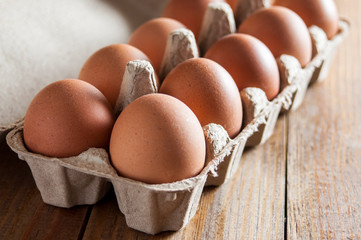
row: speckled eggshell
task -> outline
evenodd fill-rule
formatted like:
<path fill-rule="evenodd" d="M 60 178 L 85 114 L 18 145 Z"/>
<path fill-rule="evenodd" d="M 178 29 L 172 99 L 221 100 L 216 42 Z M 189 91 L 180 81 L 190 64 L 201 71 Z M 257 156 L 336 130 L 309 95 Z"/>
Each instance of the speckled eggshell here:
<path fill-rule="evenodd" d="M 297 13 L 301 17 L 308 27 L 314 25 L 319 27 L 324 30 L 330 40 L 334 36 L 335 36 L 338 30 L 338 20 L 339 18 L 337 8 L 335 2 L 332 0 L 275 0 L 274 5 L 286 7 Z"/>
<path fill-rule="evenodd" d="M 257 11 L 247 18 L 240 26 L 238 30 L 239 33 L 244 33 L 252 35 L 262 41 L 272 52 L 275 58 L 279 57 L 283 54 L 291 55 L 298 59 L 303 68 L 311 60 L 312 54 L 312 45 L 311 38 L 306 25 L 300 17 L 294 12 L 286 8 L 277 6 L 267 8 L 264 8 Z"/>
<path fill-rule="evenodd" d="M 185 103 L 195 114 L 199 120 L 202 126 L 212 123 L 221 124 L 233 139 L 240 132 L 242 124 L 242 103 L 238 89 L 232 77 L 222 66 L 211 60 L 203 58 L 196 58 L 187 60 L 176 66 L 167 76 L 161 85 L 160 92 L 166 94 L 173 96 Z"/>
<path fill-rule="evenodd" d="M 27 148 L 32 152 L 51 157 L 68 157 L 75 156 L 93 147 L 108 149 L 111 131 L 115 121 L 111 107 L 109 103 L 102 93 L 96 88 L 90 84 L 83 81 L 72 79 L 67 79 L 54 82 L 43 89 L 38 93 L 32 101 L 26 113 L 24 124 L 24 140 Z"/>
<path fill-rule="evenodd" d="M 106 97 L 110 103 L 113 108 L 114 108 L 119 95 L 120 89 L 127 63 L 134 60 L 150 60 L 143 52 L 136 48 L 132 46 L 125 44 L 115 44 L 103 48 L 94 53 L 85 63 L 82 68 L 79 74 L 78 78 L 87 82 L 93 85 L 101 91 Z"/>
<path fill-rule="evenodd" d="M 256 87 L 261 89 L 265 92 L 268 99 L 271 100 L 278 95 L 280 87 L 280 81 L 279 72 L 276 61 L 271 52 L 261 41 L 247 34 L 231 34 L 219 40 L 209 49 L 205 55 L 205 57 L 213 60 L 225 68 L 231 75 L 237 84 L 239 91 L 248 87 Z"/>
<path fill-rule="evenodd" d="M 127 106 L 119 116 L 116 122 L 111 136 L 110 147 L 111 162 L 117 171 L 119 175 L 136 180 L 151 184 L 169 183 L 181 180 L 195 176 L 203 169 L 205 162 L 205 140 L 202 128 L 198 120 L 194 114 L 185 104 L 173 97 L 162 94 L 148 94 L 137 99 Z"/>
<path fill-rule="evenodd" d="M 189 28 L 194 34 L 197 40 L 198 38 L 202 24 L 204 15 L 209 4 L 213 2 L 224 2 L 224 0 L 171 0 L 167 5 L 164 10 L 162 16 L 175 19 L 179 21 Z"/>
<path fill-rule="evenodd" d="M 149 21 L 143 24 L 134 31 L 130 38 L 128 43 L 144 52 L 150 59 L 155 70 L 157 74 L 159 74 L 165 51 L 169 34 L 173 31 L 182 28 L 186 28 L 183 24 L 175 20 L 168 18 L 157 18 Z"/>

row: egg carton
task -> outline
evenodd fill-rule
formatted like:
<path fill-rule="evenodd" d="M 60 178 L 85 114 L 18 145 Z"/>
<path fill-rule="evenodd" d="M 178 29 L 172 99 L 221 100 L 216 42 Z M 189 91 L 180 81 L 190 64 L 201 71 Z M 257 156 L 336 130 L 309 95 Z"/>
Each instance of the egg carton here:
<path fill-rule="evenodd" d="M 30 167 L 37 186 L 45 203 L 56 206 L 68 208 L 77 205 L 94 204 L 104 197 L 108 190 L 113 186 L 120 211 L 125 215 L 127 226 L 149 234 L 155 234 L 163 231 L 172 230 L 176 231 L 184 227 L 196 213 L 204 186 L 218 186 L 234 176 L 239 164 L 245 146 L 253 146 L 264 143 L 272 135 L 279 113 L 295 109 L 301 104 L 308 86 L 312 82 L 320 81 L 326 76 L 335 51 L 337 47 L 347 34 L 350 24 L 344 20 L 339 21 L 339 33 L 332 40 L 328 41 L 324 32 L 316 27 L 310 27 L 310 33 L 312 38 L 314 55 L 312 60 L 305 68 L 301 68 L 299 62 L 293 57 L 285 55 L 280 57 L 277 61 L 280 67 L 281 79 L 281 92 L 274 100 L 268 101 L 264 92 L 256 88 L 245 88 L 241 93 L 244 111 L 243 129 L 236 138 L 231 139 L 222 126 L 215 124 L 204 126 L 207 153 L 205 166 L 201 173 L 194 177 L 173 183 L 159 184 L 148 184 L 122 177 L 118 175 L 110 162 L 106 149 L 92 148 L 77 156 L 66 158 L 52 158 L 29 152 L 26 148 L 23 138 L 23 122 L 18 123 L 16 127 L 7 136 L 7 142 L 11 149 L 17 153 L 20 159 L 25 160 Z M 128 63 L 116 107 L 118 113 L 136 98 L 148 93 L 158 92 L 157 86 L 152 66 L 147 61 L 134 61 Z M 160 76 L 163 77 L 175 66 L 186 59 L 199 56 L 193 34 L 187 30 L 178 30 L 170 34 Z M 228 16 L 232 13 L 228 5 L 211 4 L 206 14 L 202 32 L 208 32 L 210 37 L 207 41 L 200 36 L 199 43 L 203 52 L 214 42 L 221 37 L 235 31 L 234 18 Z M 217 22 L 211 29 L 212 22 Z"/>

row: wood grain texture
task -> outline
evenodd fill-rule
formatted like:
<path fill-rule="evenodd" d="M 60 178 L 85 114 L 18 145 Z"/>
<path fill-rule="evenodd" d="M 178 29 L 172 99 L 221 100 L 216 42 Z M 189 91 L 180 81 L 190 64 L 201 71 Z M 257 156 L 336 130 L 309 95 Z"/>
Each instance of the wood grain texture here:
<path fill-rule="evenodd" d="M 339 12 L 350 20 L 352 25 L 351 33 L 339 50 L 330 73 L 325 82 L 317 84 L 310 89 L 301 108 L 289 115 L 287 186 L 287 233 L 288 239 L 361 239 L 361 117 L 361 73 L 360 62 L 361 50 L 360 45 L 361 41 L 360 22 L 360 2 L 356 0 L 346 1 L 337 0 Z"/>
<path fill-rule="evenodd" d="M 246 151 L 234 179 L 217 188 L 206 188 L 203 193 L 197 213 L 188 225 L 179 231 L 162 233 L 155 236 L 151 236 L 138 232 L 127 227 L 124 216 L 120 213 L 114 196 L 94 206 L 83 239 L 283 239 L 284 233 L 285 176 L 285 150 L 286 142 L 285 137 L 286 125 L 285 118 L 281 118 L 278 123 L 274 135 L 267 144 Z"/>
<path fill-rule="evenodd" d="M 1 155 L 0 166 L 0 239 L 8 240 L 27 239 L 77 239 L 82 233 L 87 215 L 87 211 L 89 207 L 85 206 L 78 207 L 71 209 L 65 209 L 54 207 L 44 204 L 32 176 L 29 168 L 26 163 L 18 159 L 15 153 L 12 152 L 3 140 L 0 142 L 0 149 Z"/>

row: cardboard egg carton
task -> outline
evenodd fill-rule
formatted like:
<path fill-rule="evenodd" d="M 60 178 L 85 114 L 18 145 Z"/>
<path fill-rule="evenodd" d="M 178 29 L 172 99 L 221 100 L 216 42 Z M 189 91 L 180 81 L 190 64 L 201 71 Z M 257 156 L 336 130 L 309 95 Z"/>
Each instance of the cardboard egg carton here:
<path fill-rule="evenodd" d="M 109 190 L 113 186 L 120 211 L 124 214 L 128 226 L 137 230 L 150 234 L 154 234 L 168 230 L 178 230 L 184 227 L 196 213 L 204 186 L 218 186 L 234 176 L 240 163 L 241 157 L 245 146 L 253 146 L 264 143 L 271 136 L 278 117 L 281 112 L 296 108 L 301 104 L 308 86 L 312 82 L 320 81 L 326 75 L 336 49 L 347 33 L 349 25 L 346 21 L 340 20 L 339 34 L 329 41 L 321 30 L 315 27 L 310 28 L 310 32 L 313 42 L 314 56 L 312 60 L 305 68 L 301 68 L 297 60 L 293 57 L 284 55 L 277 60 L 280 68 L 281 76 L 281 91 L 275 99 L 268 101 L 263 91 L 256 88 L 245 88 L 241 93 L 244 111 L 243 129 L 236 138 L 231 139 L 222 126 L 215 124 L 210 124 L 204 127 L 207 150 L 205 166 L 201 173 L 194 177 L 173 183 L 159 184 L 147 184 L 119 176 L 111 165 L 107 151 L 103 149 L 92 148 L 77 156 L 66 158 L 52 158 L 29 152 L 26 148 L 23 137 L 23 122 L 18 123 L 15 128 L 7 136 L 8 145 L 18 154 L 19 158 L 26 161 L 29 165 L 44 202 L 59 207 L 69 207 L 86 204 L 96 204 Z M 120 113 L 129 103 L 140 96 L 159 91 L 152 66 L 147 61 L 131 61 L 127 66 L 116 106 L 116 113 Z M 211 4 L 206 14 L 199 43 L 201 51 L 206 51 L 210 45 L 223 36 L 235 31 L 233 14 L 228 5 L 224 4 Z M 198 57 L 198 51 L 193 34 L 187 30 L 178 30 L 170 34 L 165 54 L 160 78 L 164 78 L 167 73 L 179 63 L 189 58 Z M 207 40 L 201 37 L 208 32 L 210 36 Z M 210 27 L 215 21 L 217 24 Z"/>

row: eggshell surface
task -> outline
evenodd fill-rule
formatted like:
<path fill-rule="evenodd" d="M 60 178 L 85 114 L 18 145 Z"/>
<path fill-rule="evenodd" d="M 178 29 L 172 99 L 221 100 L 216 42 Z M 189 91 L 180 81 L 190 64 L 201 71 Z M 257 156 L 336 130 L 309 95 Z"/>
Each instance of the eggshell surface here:
<path fill-rule="evenodd" d="M 209 4 L 213 2 L 224 2 L 224 0 L 171 0 L 165 8 L 162 16 L 175 19 L 182 23 L 190 29 L 194 34 L 197 40 L 199 35 L 205 13 Z"/>
<path fill-rule="evenodd" d="M 297 13 L 301 17 L 308 27 L 314 25 L 319 27 L 324 30 L 330 40 L 334 36 L 335 36 L 338 30 L 338 13 L 336 5 L 333 0 L 275 0 L 274 5 L 286 7 Z"/>
<path fill-rule="evenodd" d="M 155 18 L 143 24 L 135 30 L 135 32 L 130 36 L 129 44 L 139 49 L 145 53 L 149 57 L 154 68 L 157 74 L 159 74 L 163 59 L 166 47 L 169 34 L 173 31 L 182 28 L 187 28 L 182 24 L 175 20 L 167 18 Z"/>
<path fill-rule="evenodd" d="M 266 8 L 264 8 L 257 11 L 247 18 L 240 26 L 238 30 L 239 33 L 244 33 L 252 35 L 262 41 L 272 52 L 275 58 L 279 57 L 283 54 L 291 55 L 298 59 L 298 60 L 303 67 L 311 60 L 312 54 L 312 44 L 310 35 L 307 27 L 301 18 L 294 12 L 286 8 L 277 6 Z"/>
<path fill-rule="evenodd" d="M 271 100 L 278 95 L 280 87 L 280 79 L 277 64 L 270 50 L 259 40 L 247 34 L 231 34 L 221 39 L 210 48 L 205 55 L 205 57 L 213 60 L 225 68 L 231 75 L 235 81 L 240 92 L 243 88 L 251 87 L 256 87 L 261 89 L 265 92 L 268 99 Z"/>
<path fill-rule="evenodd" d="M 148 94 L 137 99 L 127 106 L 119 116 L 112 132 L 110 144 L 110 153 L 112 163 L 119 175 L 136 180 L 151 184 L 169 183 L 181 180 L 195 176 L 203 169 L 205 162 L 205 140 L 202 128 L 198 120 L 194 114 L 185 104 L 173 97 L 162 94 Z"/>
<path fill-rule="evenodd" d="M 229 135 L 233 138 L 239 134 L 242 123 L 242 103 L 238 89 L 230 74 L 221 66 L 215 62 L 211 60 L 203 58 L 196 58 L 187 60 L 178 65 L 168 74 L 160 88 L 160 92 L 175 97 L 185 103 L 195 114 L 199 120 L 202 126 L 212 123 L 219 124 L 225 128 Z"/>
<path fill-rule="evenodd" d="M 26 113 L 24 124 L 24 140 L 27 147 L 30 151 L 51 157 L 65 157 L 76 156 L 92 147 L 103 148 L 108 149 L 111 131 L 114 123 L 114 118 L 110 104 L 101 92 L 96 88 L 90 84 L 83 81 L 72 79 L 68 79 L 55 82 L 42 89 L 35 97 L 32 101 Z"/>
<path fill-rule="evenodd" d="M 119 95 L 121 85 L 126 67 L 127 63 L 134 60 L 145 60 L 149 61 L 149 59 L 143 52 L 136 48 L 132 46 L 125 44 L 115 44 L 103 48 L 94 53 L 92 56 L 90 56 L 83 66 L 79 74 L 78 78 L 89 83 L 93 85 L 101 91 L 106 97 L 113 108 L 114 108 Z"/>

